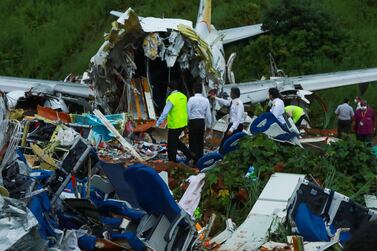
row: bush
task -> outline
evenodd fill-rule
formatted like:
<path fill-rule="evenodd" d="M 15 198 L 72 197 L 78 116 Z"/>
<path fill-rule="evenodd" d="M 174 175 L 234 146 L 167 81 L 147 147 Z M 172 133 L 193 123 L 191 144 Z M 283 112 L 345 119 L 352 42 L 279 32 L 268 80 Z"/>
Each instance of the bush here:
<path fill-rule="evenodd" d="M 302 173 L 315 182 L 325 187 L 330 188 L 354 199 L 359 203 L 363 201 L 362 195 L 375 190 L 375 174 L 377 166 L 376 159 L 369 147 L 364 144 L 353 139 L 342 140 L 325 147 L 321 150 L 303 149 L 296 146 L 281 144 L 269 139 L 264 135 L 259 135 L 255 137 L 247 137 L 241 141 L 239 149 L 226 155 L 225 159 L 206 175 L 206 182 L 202 192 L 200 207 L 204 214 L 204 222 L 206 222 L 212 213 L 216 213 L 218 219 L 215 225 L 215 232 L 222 229 L 222 223 L 228 218 L 232 218 L 237 225 L 241 224 L 247 216 L 269 178 L 271 174 L 275 172 Z M 248 169 L 252 164 L 255 168 L 258 179 L 254 181 L 244 177 Z"/>

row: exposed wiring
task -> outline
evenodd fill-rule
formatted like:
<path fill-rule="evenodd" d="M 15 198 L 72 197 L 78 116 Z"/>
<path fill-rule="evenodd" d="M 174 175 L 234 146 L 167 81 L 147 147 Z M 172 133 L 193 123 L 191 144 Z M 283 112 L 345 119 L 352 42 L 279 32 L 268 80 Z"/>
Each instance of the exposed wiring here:
<path fill-rule="evenodd" d="M 9 163 L 15 159 L 16 151 L 21 139 L 22 135 L 22 128 L 20 122 L 16 120 L 5 120 L 1 122 L 9 125 L 6 133 L 7 141 L 9 140 L 9 142 L 8 146 L 1 163 L 0 170 L 0 171 Z"/>

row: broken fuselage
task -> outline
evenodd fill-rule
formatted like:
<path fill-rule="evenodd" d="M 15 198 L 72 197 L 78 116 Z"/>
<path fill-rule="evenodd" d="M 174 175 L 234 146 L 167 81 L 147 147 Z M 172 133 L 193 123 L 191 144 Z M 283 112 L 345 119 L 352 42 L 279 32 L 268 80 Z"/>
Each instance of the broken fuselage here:
<path fill-rule="evenodd" d="M 132 9 L 128 9 L 125 13 L 111 12 L 119 17 L 114 23 L 110 33 L 105 35 L 105 42 L 91 60 L 91 66 L 89 72 L 96 99 L 96 105 L 107 113 L 127 112 L 139 119 L 155 119 L 161 112 L 164 106 L 167 93 L 167 84 L 171 81 L 177 81 L 179 90 L 188 96 L 192 95 L 192 88 L 194 84 L 203 84 L 206 90 L 217 89 L 224 84 L 226 66 L 222 44 L 219 33 L 214 29 L 209 30 L 207 26 L 197 25 L 196 31 L 192 27 L 192 21 L 177 19 L 144 18 L 138 17 Z M 212 41 L 212 45 L 207 43 Z"/>

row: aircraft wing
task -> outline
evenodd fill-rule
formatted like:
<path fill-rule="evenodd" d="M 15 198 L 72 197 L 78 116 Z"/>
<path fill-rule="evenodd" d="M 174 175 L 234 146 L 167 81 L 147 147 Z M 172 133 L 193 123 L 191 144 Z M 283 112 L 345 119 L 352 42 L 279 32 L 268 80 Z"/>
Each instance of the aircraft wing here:
<path fill-rule="evenodd" d="M 71 83 L 58 81 L 42 80 L 36 79 L 20 78 L 4 76 L 0 76 L 0 90 L 6 93 L 13 91 L 28 91 L 32 88 L 36 88 L 39 90 L 46 90 L 46 92 L 60 93 L 63 94 L 78 97 L 87 98 L 94 95 L 92 90 L 86 85 L 77 83 Z"/>
<path fill-rule="evenodd" d="M 262 24 L 258 24 L 254 25 L 251 25 L 234 28 L 229 29 L 221 30 L 219 32 L 223 38 L 223 44 L 227 44 L 233 42 L 243 39 L 261 34 L 267 32 L 263 30 L 262 29 Z"/>
<path fill-rule="evenodd" d="M 291 77 L 287 77 L 265 80 L 241 83 L 240 84 L 224 85 L 222 90 L 225 92 L 230 93 L 231 87 L 239 87 L 241 94 L 241 100 L 245 103 L 251 102 L 254 103 L 262 102 L 268 99 L 268 89 L 274 87 L 278 88 L 280 92 L 297 90 L 301 89 L 310 91 L 314 91 L 350 85 L 370 82 L 377 81 L 377 68 L 370 68 L 366 69 L 346 71 L 331 73 L 320 74 Z"/>

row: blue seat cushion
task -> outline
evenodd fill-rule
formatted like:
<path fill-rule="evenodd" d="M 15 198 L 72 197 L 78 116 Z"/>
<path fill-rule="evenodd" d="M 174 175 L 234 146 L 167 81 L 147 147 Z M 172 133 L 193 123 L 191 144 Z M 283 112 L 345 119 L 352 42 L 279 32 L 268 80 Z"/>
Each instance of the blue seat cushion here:
<path fill-rule="evenodd" d="M 297 228 L 299 232 L 303 237 L 305 241 L 312 241 L 314 242 L 319 241 L 326 242 L 330 241 L 326 228 L 324 220 L 321 216 L 313 214 L 308 207 L 306 203 L 302 202 L 298 206 L 294 220 L 296 224 Z"/>
<path fill-rule="evenodd" d="M 110 213 L 117 214 L 123 216 L 125 216 L 133 220 L 141 220 L 141 218 L 146 214 L 143 211 L 130 208 L 127 207 L 126 204 L 119 201 L 106 200 L 97 204 L 97 209 L 101 215 L 109 216 L 112 214 Z"/>
<path fill-rule="evenodd" d="M 203 170 L 204 168 L 208 168 L 212 166 L 218 161 L 222 159 L 223 159 L 223 155 L 217 152 L 213 152 L 205 155 L 200 158 L 197 163 L 197 168 L 198 166 L 199 170 Z"/>
<path fill-rule="evenodd" d="M 90 251 L 95 249 L 96 239 L 96 237 L 94 236 L 89 235 L 85 235 L 79 238 L 78 239 L 78 245 L 80 249 L 85 250 L 90 250 Z"/>
<path fill-rule="evenodd" d="M 123 219 L 122 218 L 108 217 L 101 217 L 101 222 L 105 225 L 107 225 L 118 228 L 122 223 Z"/>

